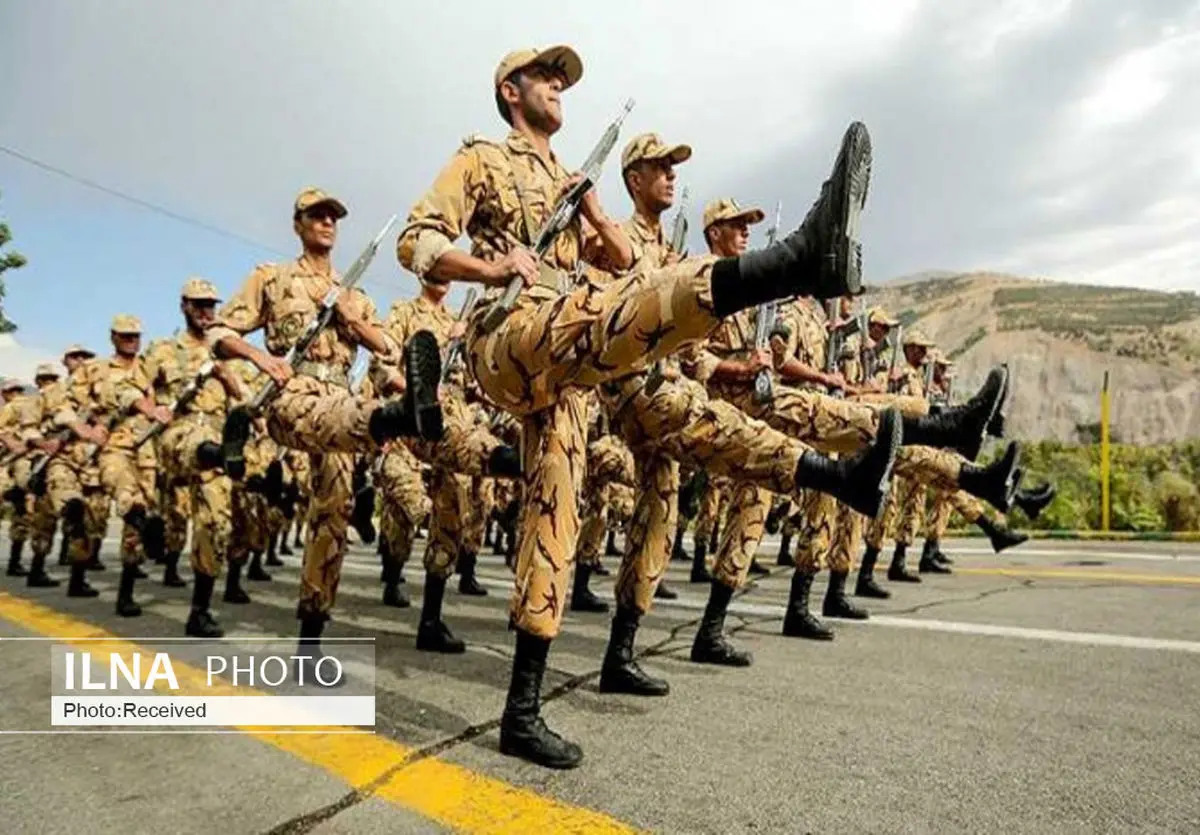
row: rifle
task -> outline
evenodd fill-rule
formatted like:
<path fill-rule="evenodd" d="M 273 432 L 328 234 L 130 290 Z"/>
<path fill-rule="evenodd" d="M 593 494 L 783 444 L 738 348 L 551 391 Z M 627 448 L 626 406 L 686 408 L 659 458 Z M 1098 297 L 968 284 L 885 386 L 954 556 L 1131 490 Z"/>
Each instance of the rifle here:
<path fill-rule="evenodd" d="M 825 373 L 832 374 L 837 370 L 837 359 L 841 349 L 842 335 L 838 326 L 839 312 L 839 299 L 833 298 L 826 301 L 826 315 L 830 328 L 827 341 L 826 352 Z M 841 397 L 844 393 L 839 390 L 834 390 L 829 393 L 836 397 Z"/>
<path fill-rule="evenodd" d="M 899 353 L 901 349 L 904 325 L 898 325 L 895 330 L 889 367 L 887 384 L 889 392 L 895 393 L 896 385 L 894 379 Z"/>
<path fill-rule="evenodd" d="M 688 224 L 686 212 L 689 193 L 686 187 L 682 191 L 679 208 L 675 217 L 673 224 L 670 246 L 673 252 L 682 256 L 688 229 Z M 664 380 L 663 369 L 663 360 L 659 359 L 654 363 L 648 373 L 644 386 L 644 390 L 648 396 L 653 396 Z"/>
<path fill-rule="evenodd" d="M 926 396 L 928 398 L 932 389 L 934 372 L 934 364 L 932 360 L 927 360 L 925 365 L 923 379 L 923 389 Z"/>
<path fill-rule="evenodd" d="M 446 350 L 446 354 L 443 364 L 443 370 L 442 379 L 444 383 L 449 377 L 450 373 L 462 352 L 463 337 L 459 336 L 450 340 Z M 478 299 L 478 290 L 472 286 L 467 291 L 463 306 L 458 317 L 458 321 L 465 322 L 471 317 L 477 305 Z"/>
<path fill-rule="evenodd" d="M 777 302 L 771 301 L 759 305 L 756 311 L 755 336 L 755 348 L 759 351 L 769 348 L 770 331 L 774 328 L 777 315 Z M 755 403 L 762 405 L 772 402 L 774 394 L 772 372 L 770 368 L 759 369 L 755 377 L 752 396 Z M 780 225 L 781 202 L 777 202 L 775 216 L 772 226 L 766 230 L 767 246 L 774 245 Z"/>
<path fill-rule="evenodd" d="M 203 363 L 196 373 L 188 382 L 180 393 L 171 404 L 170 408 L 173 418 L 179 416 L 181 412 L 191 404 L 215 369 L 215 362 L 210 359 Z M 163 433 L 168 425 L 154 421 L 135 441 L 134 450 L 140 449 L 142 445 Z"/>
<path fill-rule="evenodd" d="M 545 255 L 556 238 L 574 219 L 586 194 L 600 177 L 602 166 L 617 140 L 622 123 L 635 104 L 631 99 L 626 102 L 622 111 L 608 128 L 583 164 L 581 180 L 561 198 L 533 241 L 533 252 L 539 259 Z M 492 306 L 482 323 L 485 333 L 500 325 L 512 309 L 523 286 L 522 277 L 515 277 L 510 281 L 502 295 Z"/>

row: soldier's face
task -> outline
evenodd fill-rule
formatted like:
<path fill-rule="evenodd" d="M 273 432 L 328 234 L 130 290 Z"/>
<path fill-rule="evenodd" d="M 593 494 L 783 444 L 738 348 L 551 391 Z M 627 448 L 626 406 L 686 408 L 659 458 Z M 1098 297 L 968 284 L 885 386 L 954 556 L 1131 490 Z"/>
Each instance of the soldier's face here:
<path fill-rule="evenodd" d="M 631 176 L 631 183 L 635 196 L 649 209 L 660 213 L 667 210 L 673 205 L 676 176 L 673 165 L 668 159 L 644 161 Z"/>
<path fill-rule="evenodd" d="M 737 256 L 745 252 L 748 246 L 749 236 L 749 223 L 744 219 L 736 218 L 731 220 L 718 222 L 712 225 L 710 235 L 712 242 L 712 253 L 722 257 L 732 257 Z"/>
<path fill-rule="evenodd" d="M 112 335 L 112 343 L 117 354 L 125 357 L 132 356 L 136 356 L 140 349 L 141 336 L 137 333 L 114 333 Z"/>
<path fill-rule="evenodd" d="M 889 327 L 876 323 L 872 323 L 868 325 L 868 333 L 872 342 L 876 344 L 881 344 L 887 338 L 889 331 Z"/>
<path fill-rule="evenodd" d="M 185 300 L 182 304 L 182 310 L 186 321 L 189 327 L 195 330 L 204 330 L 211 326 L 215 320 L 216 303 L 208 300 Z"/>
<path fill-rule="evenodd" d="M 73 354 L 63 358 L 63 363 L 69 374 L 74 372 L 79 366 L 83 364 L 85 357 L 79 354 Z"/>
<path fill-rule="evenodd" d="M 55 383 L 59 379 L 56 377 L 40 377 L 35 380 L 35 385 L 39 391 L 43 391 Z"/>
<path fill-rule="evenodd" d="M 516 91 L 516 100 L 509 102 L 511 110 L 519 112 L 525 123 L 544 134 L 552 135 L 561 127 L 563 120 L 561 101 L 561 94 L 565 79 L 561 72 L 552 68 L 539 65 L 534 65 L 526 68 L 521 72 L 515 86 L 506 81 L 506 85 Z"/>
<path fill-rule="evenodd" d="M 296 222 L 296 232 L 306 249 L 322 250 L 327 251 L 332 249 L 336 241 L 338 220 L 336 211 L 331 205 L 319 204 L 304 211 Z"/>
<path fill-rule="evenodd" d="M 917 367 L 923 365 L 927 355 L 927 349 L 923 346 L 909 345 L 904 348 L 906 357 L 912 366 Z"/>

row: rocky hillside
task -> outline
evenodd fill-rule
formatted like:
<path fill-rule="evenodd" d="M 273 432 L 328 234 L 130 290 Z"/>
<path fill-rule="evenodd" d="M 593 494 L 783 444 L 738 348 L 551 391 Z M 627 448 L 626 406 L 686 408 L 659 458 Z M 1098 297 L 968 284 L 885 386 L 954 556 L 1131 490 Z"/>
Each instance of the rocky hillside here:
<path fill-rule="evenodd" d="M 1099 418 L 1099 394 L 1105 372 L 1110 372 L 1114 440 L 1140 444 L 1167 442 L 1200 436 L 1200 297 L 1193 293 L 1172 293 L 1071 284 L 985 273 L 971 273 L 886 283 L 870 290 L 866 303 L 883 305 L 907 325 L 921 328 L 957 361 L 956 397 L 976 388 L 990 366 L 1007 360 L 1015 380 L 1009 415 L 1013 437 L 1075 441 L 1094 438 Z"/>

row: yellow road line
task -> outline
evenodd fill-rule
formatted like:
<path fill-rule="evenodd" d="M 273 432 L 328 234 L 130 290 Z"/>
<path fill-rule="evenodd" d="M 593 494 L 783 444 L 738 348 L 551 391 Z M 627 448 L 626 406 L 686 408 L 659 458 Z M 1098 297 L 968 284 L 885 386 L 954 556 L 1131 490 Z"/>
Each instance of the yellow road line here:
<path fill-rule="evenodd" d="M 953 570 L 955 574 L 1005 576 L 1018 578 L 1023 577 L 1037 577 L 1057 579 L 1086 580 L 1103 580 L 1121 583 L 1160 585 L 1200 585 L 1200 576 L 1184 575 L 1165 575 L 1094 571 L 1083 569 L 1043 569 L 1018 567 L 1008 568 L 972 568 L 955 566 Z"/>
<path fill-rule="evenodd" d="M 600 812 L 575 807 L 444 761 L 428 758 L 397 768 L 417 751 L 380 735 L 294 735 L 277 733 L 272 729 L 242 727 L 237 730 L 320 768 L 373 797 L 381 798 L 461 832 L 500 835 L 534 832 L 585 833 L 620 835 L 638 831 Z M 0 617 L 43 636 L 99 650 L 129 654 L 142 649 L 133 642 L 39 604 L 0 591 Z M 198 669 L 175 661 L 173 665 L 182 691 L 198 690 L 206 675 Z M 258 691 L 228 686 L 218 694 L 264 695 Z M 104 638 L 102 643 L 71 641 L 80 638 Z M 217 688 L 205 688 L 211 695 Z"/>

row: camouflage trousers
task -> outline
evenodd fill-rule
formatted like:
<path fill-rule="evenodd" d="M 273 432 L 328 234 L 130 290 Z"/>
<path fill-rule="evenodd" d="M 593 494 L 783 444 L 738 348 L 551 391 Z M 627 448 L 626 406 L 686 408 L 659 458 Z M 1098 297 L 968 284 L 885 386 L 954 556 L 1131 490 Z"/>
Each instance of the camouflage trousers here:
<path fill-rule="evenodd" d="M 716 257 L 694 258 L 661 270 L 644 271 L 604 284 L 588 279 L 565 295 L 552 297 L 537 287 L 519 297 L 517 306 L 497 328 L 486 333 L 482 323 L 491 307 L 484 304 L 469 323 L 466 341 L 468 370 L 489 399 L 503 409 L 522 418 L 524 498 L 516 556 L 515 586 L 510 609 L 513 626 L 538 637 L 553 638 L 560 628 L 580 527 L 577 499 L 586 469 L 587 390 L 642 369 L 708 334 L 719 322 L 713 314 L 710 273 Z"/>
<path fill-rule="evenodd" d="M 613 484 L 609 486 L 607 511 L 609 528 L 624 531 L 631 520 L 636 502 L 636 494 L 632 487 L 622 484 Z"/>
<path fill-rule="evenodd" d="M 117 515 L 123 519 L 134 509 L 140 508 L 148 514 L 157 511 L 157 470 L 143 465 L 132 450 L 117 448 L 104 448 L 99 455 L 99 469 L 102 486 L 116 505 Z M 122 521 L 121 550 L 122 563 L 127 565 L 139 563 L 144 557 L 140 531 L 128 522 Z"/>
<path fill-rule="evenodd" d="M 948 529 L 952 514 L 956 511 L 968 524 L 973 524 L 986 514 L 986 510 L 982 502 L 963 491 L 938 491 L 933 497 L 930 509 L 926 517 L 925 538 L 941 541 Z"/>
<path fill-rule="evenodd" d="M 826 494 L 807 490 L 800 514 L 801 524 L 799 528 L 795 558 L 796 569 L 802 573 L 815 573 L 824 567 L 833 572 L 849 572 L 857 548 L 852 541 L 861 541 L 861 524 L 856 524 L 854 517 L 865 518 Z"/>
<path fill-rule="evenodd" d="M 392 442 L 384 455 L 376 481 L 381 502 L 383 517 L 381 536 L 385 537 L 389 553 L 403 566 L 411 555 L 416 529 L 433 508 L 421 474 L 422 464 L 404 444 Z"/>
<path fill-rule="evenodd" d="M 188 518 L 194 526 L 189 561 L 194 572 L 215 578 L 220 575 L 221 567 L 230 551 L 233 532 L 233 483 L 221 470 L 199 470 L 196 451 L 204 441 L 219 443 L 221 438 L 220 418 L 196 415 L 182 418 L 164 430 L 159 447 L 164 469 L 172 474 L 172 487 L 186 491 L 188 512 L 181 522 L 185 536 Z M 182 552 L 186 539 L 177 539 L 179 519 L 171 520 L 180 507 L 178 501 L 166 508 L 168 552 Z"/>
<path fill-rule="evenodd" d="M 882 550 L 888 538 L 894 538 L 895 542 L 906 546 L 911 545 L 920 529 L 924 516 L 924 508 L 927 492 L 925 485 L 909 477 L 896 477 L 893 481 L 893 487 L 884 511 L 880 516 L 869 524 L 865 536 L 867 545 L 877 550 Z"/>
<path fill-rule="evenodd" d="M 612 500 L 613 487 L 618 484 L 632 487 L 636 478 L 633 456 L 628 447 L 612 434 L 601 437 L 587 446 L 587 473 L 581 498 L 582 514 L 581 531 L 577 554 L 577 559 L 581 565 L 595 566 L 600 564 L 609 520 L 609 507 Z"/>
<path fill-rule="evenodd" d="M 46 468 L 46 493 L 34 499 L 30 541 L 32 554 L 43 557 L 49 554 L 58 520 L 63 519 L 63 537 L 67 540 L 68 558 L 73 562 L 86 562 L 90 556 L 90 538 L 102 535 L 107 522 L 108 496 L 100 485 L 98 473 L 92 468 L 80 468 L 61 456 L 51 459 Z M 81 500 L 83 507 L 82 519 L 70 520 L 64 512 L 72 500 Z"/>
<path fill-rule="evenodd" d="M 641 376 L 601 388 L 602 403 L 613 411 L 609 424 L 628 443 L 638 467 L 638 489 L 633 515 L 627 532 L 624 557 L 616 579 L 617 602 L 644 614 L 650 610 L 654 593 L 667 567 L 677 523 L 681 465 L 705 470 L 714 478 L 726 478 L 755 484 L 767 491 L 790 493 L 795 490 L 795 475 L 799 460 L 809 448 L 745 414 L 727 402 L 710 398 L 704 387 L 688 379 L 664 382 L 653 395 L 646 394 Z"/>
<path fill-rule="evenodd" d="M 732 481 L 726 478 L 716 478 L 711 480 L 702 500 L 695 522 L 694 535 L 694 543 L 708 543 L 721 524 L 727 517 L 731 510 L 734 485 Z"/>
<path fill-rule="evenodd" d="M 34 500 L 27 492 L 24 498 L 15 508 L 10 502 L 5 502 L 5 509 L 10 515 L 9 537 L 12 542 L 22 542 L 29 539 L 32 523 Z M 23 457 L 12 464 L 8 472 L 4 473 L 3 482 L 0 486 L 0 493 L 7 492 L 10 487 L 17 487 L 27 491 L 29 475 L 33 464 L 28 457 Z"/>

